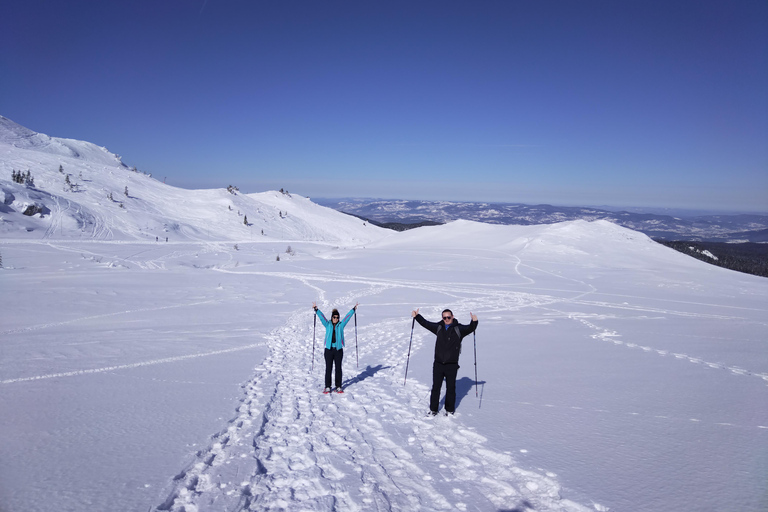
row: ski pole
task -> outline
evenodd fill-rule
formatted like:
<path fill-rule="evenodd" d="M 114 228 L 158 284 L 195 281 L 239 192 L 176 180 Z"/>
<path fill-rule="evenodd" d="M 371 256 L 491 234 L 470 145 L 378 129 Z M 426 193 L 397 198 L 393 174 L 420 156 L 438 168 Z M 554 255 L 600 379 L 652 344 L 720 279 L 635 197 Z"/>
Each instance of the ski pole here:
<path fill-rule="evenodd" d="M 415 324 L 415 318 L 414 316 L 412 323 L 412 329 L 410 337 L 408 354 L 405 374 L 404 385 L 405 386 L 407 379 L 407 374 L 408 370 L 411 347 L 413 332 Z"/>
<path fill-rule="evenodd" d="M 313 371 L 314 361 L 315 340 L 316 326 L 316 322 L 317 316 L 315 311 L 314 317 L 313 334 L 313 345 L 312 360 L 312 364 L 311 371 Z"/>
<path fill-rule="evenodd" d="M 474 331 L 473 333 L 474 345 L 474 356 L 475 360 L 474 364 L 475 368 L 476 393 L 476 397 L 478 397 L 478 386 L 477 369 L 477 365 L 476 344 L 476 335 Z"/>
<path fill-rule="evenodd" d="M 358 347 L 357 326 L 356 313 L 356 309 L 354 315 L 355 330 L 356 350 L 356 367 L 359 368 L 359 360 Z"/>

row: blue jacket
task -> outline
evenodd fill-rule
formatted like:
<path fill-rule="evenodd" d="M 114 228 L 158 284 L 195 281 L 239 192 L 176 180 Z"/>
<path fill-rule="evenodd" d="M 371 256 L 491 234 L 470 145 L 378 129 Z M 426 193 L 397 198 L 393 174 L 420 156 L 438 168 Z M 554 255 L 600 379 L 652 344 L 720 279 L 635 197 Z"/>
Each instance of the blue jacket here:
<path fill-rule="evenodd" d="M 344 349 L 344 327 L 352 317 L 356 309 L 352 308 L 343 319 L 342 319 L 335 325 L 336 335 L 336 344 L 332 347 L 334 325 L 331 321 L 327 319 L 321 311 L 317 308 L 316 315 L 320 318 L 321 322 L 326 329 L 325 340 L 325 348 L 328 349 L 334 348 L 339 349 Z"/>

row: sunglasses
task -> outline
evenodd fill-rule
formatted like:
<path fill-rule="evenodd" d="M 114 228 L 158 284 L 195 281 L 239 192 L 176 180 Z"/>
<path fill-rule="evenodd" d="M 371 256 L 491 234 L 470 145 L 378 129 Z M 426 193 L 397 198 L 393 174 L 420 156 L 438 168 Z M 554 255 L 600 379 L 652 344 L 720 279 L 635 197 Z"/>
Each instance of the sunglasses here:
<path fill-rule="evenodd" d="M 341 316 L 337 315 L 332 315 L 332 318 L 338 318 Z"/>
<path fill-rule="evenodd" d="M 442 318 L 445 320 L 449 320 L 452 319 L 452 316 L 443 316 Z"/>

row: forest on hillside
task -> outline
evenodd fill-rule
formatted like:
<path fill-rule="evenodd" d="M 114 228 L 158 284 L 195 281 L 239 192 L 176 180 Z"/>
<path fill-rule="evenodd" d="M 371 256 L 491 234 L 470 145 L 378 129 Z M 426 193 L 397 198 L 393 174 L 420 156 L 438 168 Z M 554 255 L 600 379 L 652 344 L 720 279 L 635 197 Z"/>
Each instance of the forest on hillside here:
<path fill-rule="evenodd" d="M 674 241 L 667 241 L 656 239 L 657 242 L 705 262 L 732 270 L 764 277 L 768 277 L 768 244 L 751 242 L 743 243 Z"/>

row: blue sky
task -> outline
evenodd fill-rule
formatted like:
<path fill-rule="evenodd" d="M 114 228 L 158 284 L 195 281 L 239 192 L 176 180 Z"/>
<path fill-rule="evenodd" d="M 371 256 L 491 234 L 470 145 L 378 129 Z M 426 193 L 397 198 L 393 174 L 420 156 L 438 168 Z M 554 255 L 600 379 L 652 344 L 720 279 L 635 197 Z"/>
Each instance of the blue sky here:
<path fill-rule="evenodd" d="M 92 141 L 122 155 L 125 162 L 181 188 L 214 188 L 234 184 L 246 193 L 281 187 L 311 197 L 370 197 L 494 201 L 572 205 L 656 206 L 768 212 L 768 2 L 759 1 L 449 1 L 133 0 L 129 2 L 19 0 L 4 4 L 0 18 L 0 114 L 32 129 L 50 135 Z"/>

